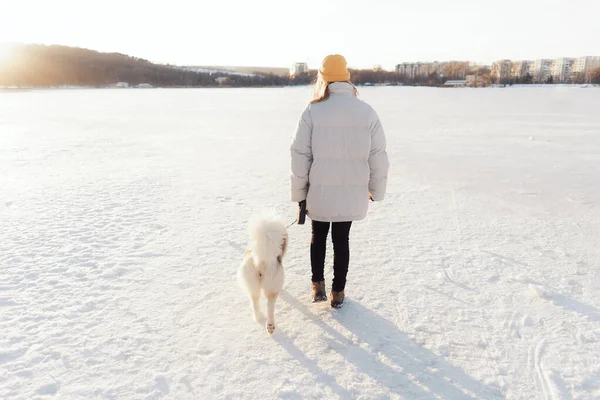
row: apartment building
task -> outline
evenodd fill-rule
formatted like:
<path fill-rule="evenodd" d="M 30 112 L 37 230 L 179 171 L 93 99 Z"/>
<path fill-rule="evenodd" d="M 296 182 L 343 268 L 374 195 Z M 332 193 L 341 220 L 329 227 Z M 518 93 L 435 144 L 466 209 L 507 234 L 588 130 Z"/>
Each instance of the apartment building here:
<path fill-rule="evenodd" d="M 290 69 L 290 76 L 296 76 L 307 73 L 309 72 L 307 63 L 302 63 L 298 62 L 300 63 L 294 63 Z"/>
<path fill-rule="evenodd" d="M 552 63 L 551 70 L 551 75 L 553 79 L 553 82 L 567 83 L 571 82 L 573 74 L 573 69 L 576 58 L 558 58 Z"/>
<path fill-rule="evenodd" d="M 492 64 L 491 75 L 494 78 L 499 81 L 503 79 L 511 78 L 512 66 L 512 62 L 506 59 L 497 61 Z"/>
<path fill-rule="evenodd" d="M 532 76 L 535 83 L 545 83 L 549 81 L 552 74 L 552 67 L 555 60 L 549 59 L 536 59 L 532 64 L 530 68 L 530 75 Z"/>
<path fill-rule="evenodd" d="M 511 69 L 511 77 L 515 79 L 519 78 L 520 79 L 524 78 L 528 75 L 530 75 L 530 72 L 533 61 L 525 60 L 521 60 L 523 61 L 518 61 L 512 62 Z"/>
<path fill-rule="evenodd" d="M 590 73 L 594 70 L 600 67 L 600 56 L 585 56 L 575 59 L 573 66 L 573 74 L 582 74 L 586 80 L 590 78 Z"/>
<path fill-rule="evenodd" d="M 420 75 L 419 70 L 420 72 L 420 67 L 422 63 L 410 63 L 404 62 L 406 63 L 398 64 L 396 67 L 396 72 L 400 75 L 410 79 L 413 79 Z"/>
<path fill-rule="evenodd" d="M 427 63 L 423 62 L 411 63 L 404 63 L 396 65 L 396 71 L 398 74 L 410 79 L 414 79 L 418 77 L 428 77 L 433 74 L 437 74 L 441 76 L 452 76 L 458 78 L 464 78 L 469 72 L 469 62 L 460 61 L 440 62 L 436 62 Z"/>

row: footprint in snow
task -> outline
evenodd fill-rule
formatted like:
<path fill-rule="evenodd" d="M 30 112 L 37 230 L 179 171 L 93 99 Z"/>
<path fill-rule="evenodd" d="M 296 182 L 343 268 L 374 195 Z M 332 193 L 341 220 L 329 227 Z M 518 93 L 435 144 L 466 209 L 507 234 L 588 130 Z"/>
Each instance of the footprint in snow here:
<path fill-rule="evenodd" d="M 161 376 L 159 376 L 155 378 L 156 386 L 159 391 L 165 394 L 169 394 L 170 390 L 169 384 L 165 378 Z"/>
<path fill-rule="evenodd" d="M 0 307 L 5 307 L 14 306 L 18 305 L 12 299 L 3 297 L 0 297 Z"/>
<path fill-rule="evenodd" d="M 45 385 L 43 385 L 37 390 L 37 394 L 50 396 L 55 395 L 58 391 L 59 387 L 57 383 L 53 382 Z"/>

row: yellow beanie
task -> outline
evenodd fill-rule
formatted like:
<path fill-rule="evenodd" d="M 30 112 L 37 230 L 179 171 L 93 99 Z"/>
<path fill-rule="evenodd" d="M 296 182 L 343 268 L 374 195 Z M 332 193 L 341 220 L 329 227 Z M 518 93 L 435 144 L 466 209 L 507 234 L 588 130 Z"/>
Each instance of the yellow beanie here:
<path fill-rule="evenodd" d="M 321 75 L 322 79 L 328 82 L 333 82 L 346 81 L 350 80 L 350 74 L 347 69 L 347 63 L 345 58 L 341 55 L 337 54 L 333 54 L 328 56 L 323 60 L 321 68 L 319 70 L 319 74 Z"/>

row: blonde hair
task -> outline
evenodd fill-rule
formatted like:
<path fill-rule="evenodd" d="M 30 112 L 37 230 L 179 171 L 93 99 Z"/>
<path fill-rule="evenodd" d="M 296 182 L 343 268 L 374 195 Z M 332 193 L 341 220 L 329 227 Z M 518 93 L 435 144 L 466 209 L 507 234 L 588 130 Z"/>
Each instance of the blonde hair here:
<path fill-rule="evenodd" d="M 328 99 L 330 94 L 329 85 L 334 82 L 325 81 L 319 73 L 314 85 L 313 97 L 309 104 L 313 104 L 324 101 Z M 358 95 L 358 91 L 356 87 L 349 81 L 344 81 L 350 84 L 353 88 L 354 92 L 354 96 L 357 97 Z"/>

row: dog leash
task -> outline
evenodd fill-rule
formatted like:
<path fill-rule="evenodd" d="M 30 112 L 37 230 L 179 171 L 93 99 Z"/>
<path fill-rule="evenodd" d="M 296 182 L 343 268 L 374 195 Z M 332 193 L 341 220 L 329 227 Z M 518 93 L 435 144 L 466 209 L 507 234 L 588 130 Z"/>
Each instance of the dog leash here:
<path fill-rule="evenodd" d="M 297 223 L 297 220 L 295 220 L 295 221 L 288 225 L 287 225 L 286 229 L 291 227 L 292 226 Z"/>

